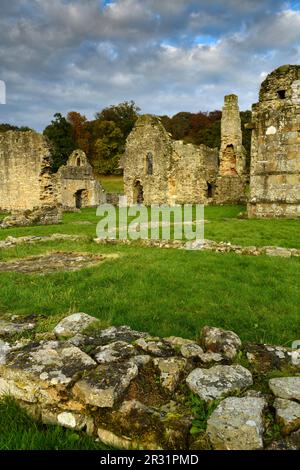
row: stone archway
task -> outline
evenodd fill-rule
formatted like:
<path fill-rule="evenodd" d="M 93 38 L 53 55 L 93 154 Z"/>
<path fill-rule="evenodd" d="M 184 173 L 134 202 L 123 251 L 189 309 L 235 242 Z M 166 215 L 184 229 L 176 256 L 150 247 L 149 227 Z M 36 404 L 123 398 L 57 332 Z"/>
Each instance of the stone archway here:
<path fill-rule="evenodd" d="M 82 189 L 78 190 L 77 190 L 74 195 L 75 203 L 75 207 L 78 209 L 80 209 L 87 206 L 88 197 L 88 193 L 86 190 Z"/>
<path fill-rule="evenodd" d="M 136 181 L 134 185 L 134 189 L 133 193 L 134 197 L 134 201 L 132 201 L 136 204 L 142 204 L 144 201 L 144 192 L 143 187 L 140 181 Z"/>

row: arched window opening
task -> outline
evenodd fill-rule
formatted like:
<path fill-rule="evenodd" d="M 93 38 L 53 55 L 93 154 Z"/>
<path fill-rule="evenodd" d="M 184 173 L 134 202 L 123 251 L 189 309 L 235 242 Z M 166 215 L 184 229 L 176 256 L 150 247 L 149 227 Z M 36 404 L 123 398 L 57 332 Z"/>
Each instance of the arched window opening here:
<path fill-rule="evenodd" d="M 78 157 L 76 163 L 76 164 L 79 168 L 81 165 L 81 161 L 80 157 Z"/>
<path fill-rule="evenodd" d="M 148 152 L 146 160 L 147 164 L 147 175 L 153 175 L 153 154 L 150 152 Z"/>

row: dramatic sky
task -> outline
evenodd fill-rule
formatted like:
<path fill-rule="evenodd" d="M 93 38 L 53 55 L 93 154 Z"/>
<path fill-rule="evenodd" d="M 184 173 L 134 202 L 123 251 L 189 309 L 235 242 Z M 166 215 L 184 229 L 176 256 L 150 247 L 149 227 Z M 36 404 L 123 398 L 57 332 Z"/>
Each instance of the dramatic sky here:
<path fill-rule="evenodd" d="M 263 0 L 22 0 L 0 0 L 0 80 L 5 81 L 7 89 L 7 105 L 0 105 L 0 121 L 20 125 L 28 125 L 41 131 L 56 112 L 66 113 L 71 110 L 82 112 L 89 118 L 106 106 L 133 99 L 145 113 L 172 115 L 179 111 L 201 111 L 221 109 L 224 95 L 233 92 L 239 95 L 241 109 L 247 109 L 257 98 L 259 85 L 267 73 L 285 63 L 300 64 L 300 1 Z"/>

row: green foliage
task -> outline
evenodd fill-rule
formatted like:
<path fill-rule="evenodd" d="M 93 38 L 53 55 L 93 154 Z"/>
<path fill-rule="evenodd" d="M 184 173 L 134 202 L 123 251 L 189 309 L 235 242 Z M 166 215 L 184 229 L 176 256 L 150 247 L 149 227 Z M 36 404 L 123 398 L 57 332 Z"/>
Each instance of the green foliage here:
<path fill-rule="evenodd" d="M 138 116 L 140 109 L 133 101 L 128 102 L 127 101 L 123 102 L 123 103 L 105 108 L 100 113 L 96 113 L 96 121 L 113 121 L 115 124 L 121 131 L 125 140 L 133 128 Z"/>
<path fill-rule="evenodd" d="M 65 164 L 72 151 L 76 149 L 73 133 L 72 126 L 60 113 L 56 113 L 50 125 L 46 127 L 43 133 L 49 140 L 51 144 L 51 153 L 53 162 L 52 167 L 53 171 L 57 171 L 60 166 Z"/>
<path fill-rule="evenodd" d="M 98 174 L 112 174 L 117 170 L 120 157 L 124 151 L 124 146 L 125 142 L 123 133 L 114 121 L 95 121 L 93 132 L 95 137 L 91 159 L 91 163 Z"/>
<path fill-rule="evenodd" d="M 189 432 L 194 435 L 201 433 L 205 431 L 207 426 L 207 421 L 211 415 L 218 405 L 219 401 L 217 400 L 206 402 L 196 395 L 191 394 L 189 400 L 188 405 L 191 409 L 192 412 L 195 418 L 192 423 L 192 426 Z"/>
<path fill-rule="evenodd" d="M 180 140 L 197 145 L 203 144 L 211 148 L 220 148 L 221 134 L 221 122 L 222 112 L 217 110 L 212 112 L 201 112 L 197 113 L 181 112 L 171 118 L 167 116 L 162 116 L 161 119 L 163 124 L 166 129 L 172 136 L 176 140 Z M 251 111 L 243 111 L 240 113 L 242 122 L 243 144 L 248 154 L 248 164 L 249 166 L 251 139 L 251 130 L 245 128 L 245 124 L 251 121 Z"/>

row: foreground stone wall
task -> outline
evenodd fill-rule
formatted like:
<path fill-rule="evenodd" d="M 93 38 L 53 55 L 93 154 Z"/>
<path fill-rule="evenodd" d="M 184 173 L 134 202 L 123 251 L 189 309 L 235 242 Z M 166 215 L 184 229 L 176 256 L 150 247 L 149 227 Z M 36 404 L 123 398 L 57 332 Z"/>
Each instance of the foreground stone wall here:
<path fill-rule="evenodd" d="M 300 218 L 300 65 L 287 65 L 279 68 L 272 72 L 261 85 L 259 102 L 253 106 L 251 165 L 251 191 L 248 212 L 250 217 L 277 217 Z"/>
<path fill-rule="evenodd" d="M 145 332 L 136 331 L 126 326 L 103 328 L 100 321 L 83 313 L 76 313 L 61 320 L 52 332 L 43 334 L 35 333 L 38 321 L 38 316 L 0 319 L 0 396 L 12 395 L 29 414 L 47 424 L 57 424 L 71 429 L 84 431 L 108 445 L 118 448 L 131 448 L 179 450 L 200 449 L 246 450 L 287 447 L 300 449 L 300 351 L 268 345 L 243 343 L 234 332 L 204 326 L 198 339 L 192 340 L 172 336 L 165 338 L 154 337 Z M 276 442 L 271 429 L 279 424 L 282 438 Z M 267 372 L 272 372 L 272 379 L 268 381 Z"/>
<path fill-rule="evenodd" d="M 4 133 L 0 133 L 0 210 L 18 211 L 27 209 L 31 210 L 42 205 L 52 206 L 55 202 L 53 182 L 50 172 L 51 168 L 50 151 L 47 142 L 42 135 L 32 131 L 22 132 L 9 131 Z"/>

